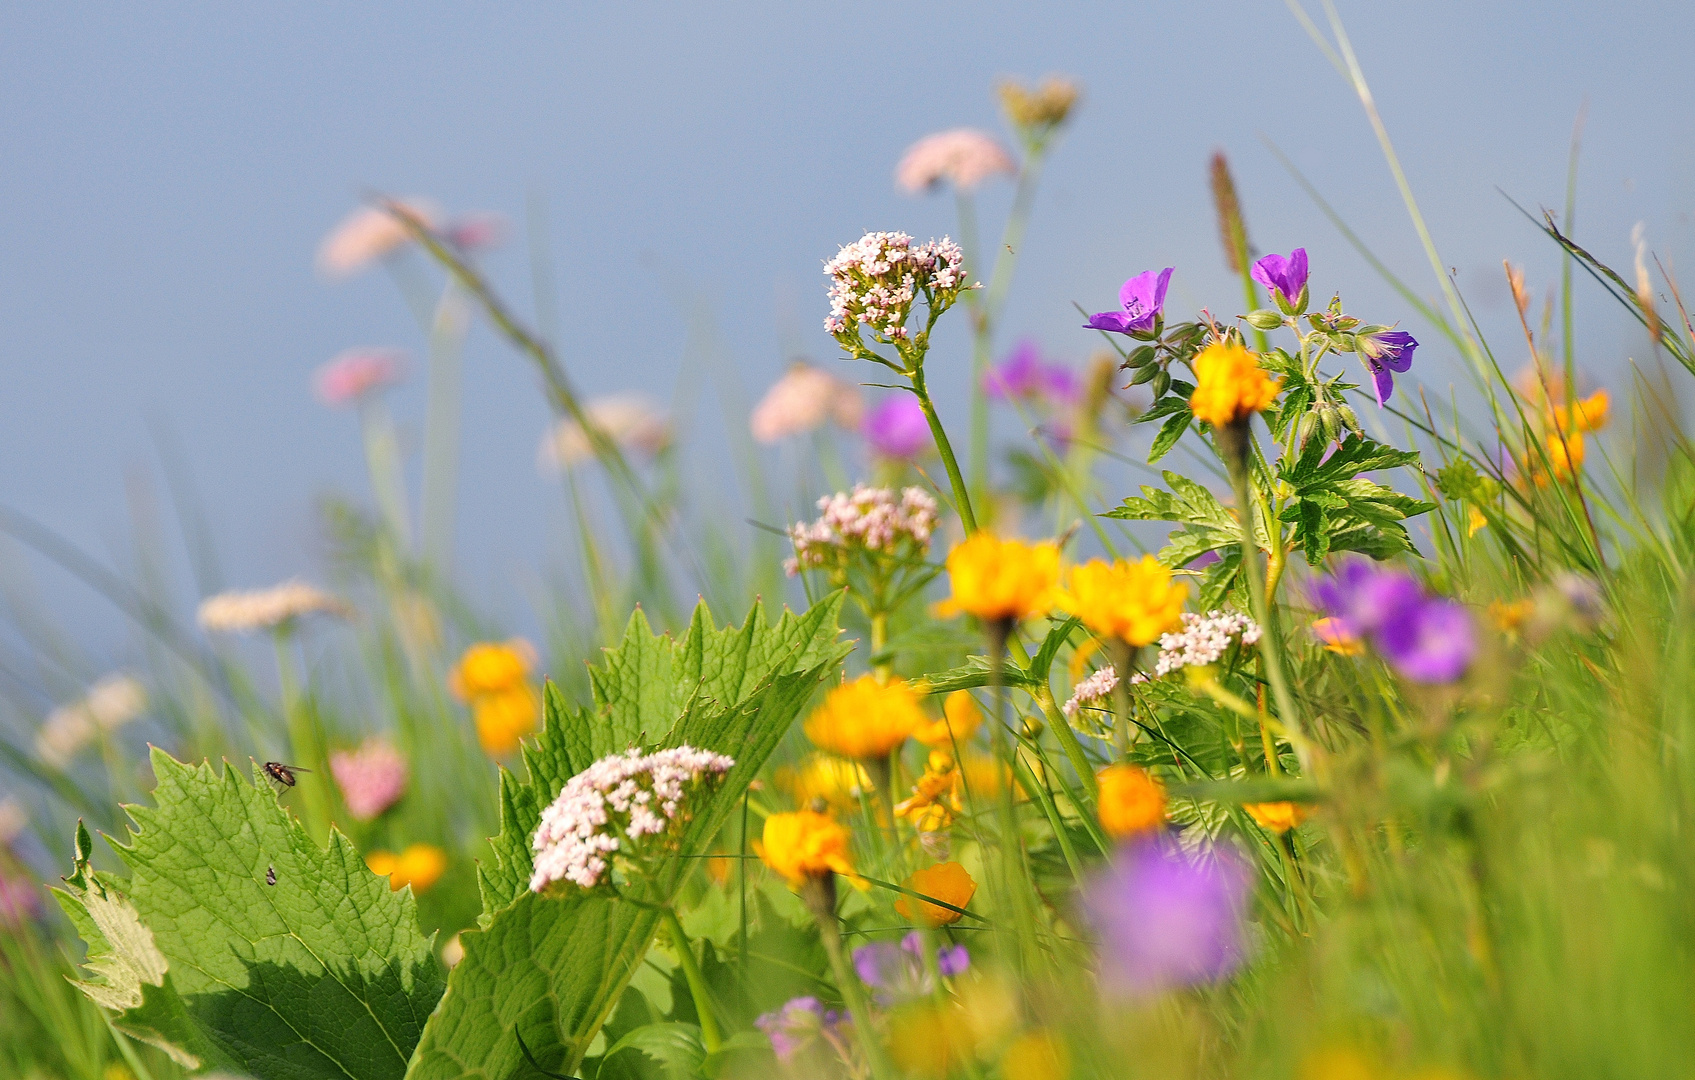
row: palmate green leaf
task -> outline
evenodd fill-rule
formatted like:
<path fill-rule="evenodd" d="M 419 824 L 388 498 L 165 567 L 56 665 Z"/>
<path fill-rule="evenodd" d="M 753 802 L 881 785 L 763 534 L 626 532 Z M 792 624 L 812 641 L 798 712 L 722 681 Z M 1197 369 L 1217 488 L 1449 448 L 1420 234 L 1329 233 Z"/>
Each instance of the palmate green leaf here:
<path fill-rule="evenodd" d="M 127 807 L 135 826 L 128 846 L 111 842 L 133 874 L 128 882 L 87 871 L 86 833 L 79 835 L 77 873 L 67 881 L 64 903 L 90 945 L 90 997 L 118 1011 L 114 1023 L 186 1061 L 229 1069 L 265 1080 L 312 1080 L 327 1077 L 373 1080 L 402 1077 L 428 1016 L 442 994 L 443 974 L 430 940 L 419 931 L 411 891 L 391 892 L 387 881 L 370 872 L 345 837 L 332 830 L 328 849 L 320 848 L 282 807 L 257 766 L 249 783 L 227 767 L 217 776 L 208 762 L 191 768 L 154 749 L 155 807 Z"/>
<path fill-rule="evenodd" d="M 465 953 L 425 1031 L 408 1075 L 409 1080 L 468 1077 L 490 1080 L 534 1076 L 530 1057 L 550 1072 L 573 1073 L 644 956 L 661 921 L 658 906 L 672 901 L 694 859 L 672 858 L 642 901 L 576 891 L 561 899 L 529 893 L 530 838 L 544 809 L 570 777 L 602 755 L 623 750 L 645 732 L 644 747 L 689 745 L 729 755 L 736 761 L 705 806 L 696 808 L 681 843 L 682 856 L 700 854 L 736 808 L 749 783 L 810 699 L 820 680 L 836 666 L 851 646 L 838 642 L 839 593 L 799 617 L 788 612 L 772 627 L 757 608 L 741 628 L 716 629 L 702 605 L 681 643 L 653 635 L 638 613 L 623 641 L 593 673 L 594 707 L 574 710 L 549 686 L 544 729 L 524 751 L 527 781 L 501 774 L 502 832 L 493 842 L 497 861 L 480 872 L 485 909 L 479 929 L 461 935 Z"/>

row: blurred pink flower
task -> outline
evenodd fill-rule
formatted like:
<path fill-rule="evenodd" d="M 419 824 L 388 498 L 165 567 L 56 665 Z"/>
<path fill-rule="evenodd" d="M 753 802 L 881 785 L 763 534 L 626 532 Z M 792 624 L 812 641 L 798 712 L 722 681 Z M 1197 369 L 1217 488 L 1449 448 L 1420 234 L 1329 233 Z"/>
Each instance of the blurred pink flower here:
<path fill-rule="evenodd" d="M 330 767 L 347 807 L 354 819 L 365 821 L 374 819 L 395 803 L 405 791 L 408 775 L 406 761 L 390 743 L 379 739 L 367 739 L 357 751 L 338 751 L 331 754 Z"/>
<path fill-rule="evenodd" d="M 858 388 L 821 369 L 802 363 L 796 363 L 768 390 L 751 414 L 750 427 L 755 439 L 762 443 L 774 443 L 786 437 L 815 429 L 828 420 L 846 429 L 857 428 L 863 415 L 863 402 Z"/>
<path fill-rule="evenodd" d="M 340 407 L 356 403 L 367 394 L 398 381 L 403 374 L 405 354 L 401 350 L 388 348 L 362 347 L 345 351 L 320 367 L 314 375 L 314 387 L 317 395 L 327 406 Z"/>
<path fill-rule="evenodd" d="M 994 174 L 1016 175 L 1017 167 L 1009 153 L 991 136 L 975 129 L 961 128 L 930 135 L 913 144 L 906 152 L 897 167 L 896 178 L 900 186 L 910 193 L 919 193 L 936 185 L 945 178 L 962 191 L 969 191 Z"/>
<path fill-rule="evenodd" d="M 932 435 L 922 408 L 915 397 L 903 393 L 886 398 L 866 415 L 860 429 L 874 453 L 886 458 L 909 459 L 917 457 L 932 445 Z"/>
<path fill-rule="evenodd" d="M 491 250 L 503 244 L 509 235 L 510 227 L 506 218 L 498 213 L 478 211 L 463 215 L 452 223 L 447 230 L 446 236 L 452 244 L 464 251 L 477 252 Z"/>
<path fill-rule="evenodd" d="M 670 444 L 673 433 L 669 415 L 644 394 L 628 393 L 608 396 L 590 401 L 585 407 L 588 418 L 621 449 L 649 457 L 656 455 Z M 575 421 L 567 418 L 544 436 L 537 459 L 543 467 L 559 468 L 594 459 L 595 454 L 589 438 Z"/>
<path fill-rule="evenodd" d="M 41 915 L 43 907 L 39 889 L 33 882 L 21 877 L 8 877 L 0 873 L 0 927 L 22 924 Z"/>
<path fill-rule="evenodd" d="M 410 235 L 400 221 L 382 208 L 364 207 L 347 216 L 323 240 L 316 255 L 319 271 L 336 279 L 351 276 L 408 242 Z M 441 215 L 433 205 L 423 200 L 405 200 L 398 203 L 433 228 Z"/>

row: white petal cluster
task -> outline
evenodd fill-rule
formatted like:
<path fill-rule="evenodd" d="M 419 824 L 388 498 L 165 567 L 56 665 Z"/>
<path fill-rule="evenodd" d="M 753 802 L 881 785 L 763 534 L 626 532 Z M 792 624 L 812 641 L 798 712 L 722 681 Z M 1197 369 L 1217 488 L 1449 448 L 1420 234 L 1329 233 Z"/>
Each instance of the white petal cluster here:
<path fill-rule="evenodd" d="M 917 295 L 929 291 L 943 308 L 951 303 L 965 283 L 962 249 L 949 238 L 914 246 L 912 236 L 899 232 L 873 232 L 844 247 L 825 265 L 825 273 L 833 280 L 829 292 L 831 312 L 823 325 L 833 335 L 854 334 L 859 323 L 889 341 L 908 337 L 905 323 Z"/>
<path fill-rule="evenodd" d="M 1182 614 L 1183 628 L 1179 631 L 1162 635 L 1155 670 L 1156 676 L 1162 676 L 1187 666 L 1203 666 L 1216 662 L 1228 648 L 1233 637 L 1239 639 L 1244 646 L 1255 644 L 1261 635 L 1261 629 L 1254 620 L 1242 613 L 1214 610 L 1203 615 L 1187 612 Z"/>
<path fill-rule="evenodd" d="M 917 193 L 949 179 L 962 191 L 969 192 L 994 174 L 1013 176 L 1018 169 L 1010 154 L 991 136 L 978 130 L 962 128 L 937 133 L 926 137 L 913 144 L 902 157 L 896 171 L 897 183 L 910 193 Z"/>
<path fill-rule="evenodd" d="M 91 686 L 82 698 L 54 709 L 47 717 L 35 740 L 36 754 L 55 768 L 64 769 L 80 751 L 92 744 L 99 734 L 113 732 L 139 717 L 146 707 L 147 694 L 144 686 L 132 675 L 115 673 L 104 677 Z"/>
<path fill-rule="evenodd" d="M 350 619 L 353 610 L 343 601 L 306 583 L 291 581 L 263 590 L 225 592 L 205 599 L 200 606 L 197 618 L 204 629 L 214 632 L 245 632 L 272 628 L 307 614 L 324 613 Z"/>
<path fill-rule="evenodd" d="M 893 489 L 856 485 L 851 493 L 837 493 L 821 498 L 816 504 L 823 514 L 814 522 L 791 525 L 789 532 L 796 554 L 784 566 L 791 576 L 803 570 L 837 563 L 850 547 L 892 555 L 904 541 L 909 541 L 918 557 L 927 552 L 939 518 L 937 501 L 920 487 L 905 487 L 897 497 Z"/>
<path fill-rule="evenodd" d="M 735 764 L 731 758 L 685 745 L 644 755 L 638 748 L 603 758 L 569 780 L 555 801 L 543 811 L 532 845 L 534 857 L 530 890 L 540 892 L 556 881 L 565 881 L 590 889 L 601 882 L 609 867 L 609 856 L 626 842 L 665 832 L 677 821 L 690 787 L 703 778 L 724 773 Z"/>

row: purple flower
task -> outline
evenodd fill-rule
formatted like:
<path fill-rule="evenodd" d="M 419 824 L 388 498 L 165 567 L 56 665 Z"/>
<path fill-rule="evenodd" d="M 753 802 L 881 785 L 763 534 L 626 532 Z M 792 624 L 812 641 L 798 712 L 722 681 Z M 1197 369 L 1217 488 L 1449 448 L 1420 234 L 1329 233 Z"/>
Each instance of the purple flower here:
<path fill-rule="evenodd" d="M 1404 612 L 1421 600 L 1423 591 L 1411 576 L 1397 571 L 1382 570 L 1362 558 L 1345 561 L 1333 576 L 1319 579 L 1312 587 L 1313 600 L 1331 617 L 1338 619 L 1349 634 L 1356 637 L 1374 632 L 1386 624 L 1400 618 Z"/>
<path fill-rule="evenodd" d="M 21 877 L 0 877 L 0 930 L 9 924 L 17 925 L 39 917 L 43 907 L 39 890 L 34 883 Z"/>
<path fill-rule="evenodd" d="M 1044 362 L 1038 345 L 1034 341 L 1027 339 L 1019 343 L 997 368 L 990 369 L 984 376 L 984 389 L 992 397 L 1002 400 L 1013 398 L 1044 398 L 1064 404 L 1074 403 L 1081 394 L 1075 374 L 1065 366 Z"/>
<path fill-rule="evenodd" d="M 969 953 L 963 944 L 944 946 L 939 949 L 937 955 L 938 970 L 942 976 L 951 978 L 964 973 L 970 966 Z"/>
<path fill-rule="evenodd" d="M 1280 293 L 1287 304 L 1293 306 L 1306 288 L 1309 274 L 1308 257 L 1304 248 L 1295 248 L 1287 258 L 1276 254 L 1268 254 L 1256 262 L 1251 269 L 1251 277 L 1275 294 Z"/>
<path fill-rule="evenodd" d="M 1127 334 L 1148 334 L 1153 332 L 1162 314 L 1166 292 L 1173 268 L 1166 268 L 1158 273 L 1147 271 L 1126 281 L 1119 292 L 1123 311 L 1098 313 L 1091 316 L 1085 327 Z"/>
<path fill-rule="evenodd" d="M 807 996 L 790 999 L 779 1010 L 762 1014 L 755 1019 L 755 1025 L 766 1034 L 779 1061 L 785 1064 L 804 1051 L 821 1035 L 827 1038 L 843 1025 L 843 1017 L 837 1010 L 825 1010 L 818 998 Z"/>
<path fill-rule="evenodd" d="M 1376 395 L 1381 408 L 1393 394 L 1393 373 L 1408 371 L 1418 342 L 1408 332 L 1391 330 L 1367 335 L 1359 335 L 1357 341 L 1360 354 L 1372 376 Z"/>
<path fill-rule="evenodd" d="M 1446 598 L 1432 597 L 1422 599 L 1398 618 L 1382 626 L 1374 636 L 1374 643 L 1400 674 L 1415 682 L 1430 684 L 1450 683 L 1462 676 L 1470 664 L 1476 649 L 1472 618 L 1464 606 Z"/>
<path fill-rule="evenodd" d="M 861 980 L 876 991 L 875 996 L 880 1003 L 887 1004 L 905 998 L 925 995 L 932 991 L 933 983 L 923 964 L 923 938 L 915 931 L 906 935 L 898 945 L 888 942 L 875 942 L 855 949 L 852 954 L 854 967 Z M 937 969 L 943 977 L 953 977 L 969 969 L 970 961 L 965 945 L 941 946 L 936 953 Z"/>
<path fill-rule="evenodd" d="M 916 457 L 931 445 L 932 439 L 927 420 L 916 398 L 905 394 L 900 394 L 884 400 L 866 414 L 861 425 L 861 431 L 875 453 L 884 457 L 907 459 Z"/>
<path fill-rule="evenodd" d="M 1163 990 L 1214 981 L 1232 973 L 1245 959 L 1243 916 L 1252 874 L 1239 855 L 1222 845 L 1191 856 L 1163 838 L 1152 838 L 1121 848 L 1111 868 L 1085 886 L 1082 900 L 1099 939 L 1098 956 L 1103 986 L 1123 995 L 1144 996 Z"/>

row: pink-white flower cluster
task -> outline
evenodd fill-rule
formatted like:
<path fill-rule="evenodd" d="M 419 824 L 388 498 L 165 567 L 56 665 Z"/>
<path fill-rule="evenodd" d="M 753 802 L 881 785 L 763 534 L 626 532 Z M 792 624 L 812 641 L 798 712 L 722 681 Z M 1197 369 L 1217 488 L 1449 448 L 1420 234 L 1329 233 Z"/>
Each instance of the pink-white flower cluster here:
<path fill-rule="evenodd" d="M 372 821 L 397 801 L 406 789 L 408 772 L 406 760 L 392 745 L 382 739 L 368 739 L 355 751 L 338 751 L 331 754 L 329 766 L 350 814 L 358 821 Z"/>
<path fill-rule="evenodd" d="M 1096 704 L 1107 699 L 1117 687 L 1119 682 L 1117 673 L 1113 668 L 1107 667 L 1098 670 L 1075 685 L 1072 696 L 1062 705 L 1062 711 L 1068 718 L 1075 718 L 1082 707 Z M 1130 685 L 1137 685 L 1147 681 L 1146 673 L 1136 672 L 1131 674 Z"/>
<path fill-rule="evenodd" d="M 1182 614 L 1183 628 L 1179 631 L 1162 635 L 1155 670 L 1155 675 L 1162 676 L 1187 666 L 1203 666 L 1216 662 L 1228 648 L 1233 637 L 1239 639 L 1244 646 L 1255 644 L 1260 639 L 1261 629 L 1253 619 L 1241 613 L 1213 609 L 1204 615 L 1188 612 Z"/>
<path fill-rule="evenodd" d="M 851 493 L 838 493 L 819 499 L 817 506 L 823 513 L 815 522 L 790 525 L 789 533 L 796 554 L 784 564 L 790 577 L 802 570 L 837 565 L 854 548 L 877 553 L 902 554 L 901 546 L 910 545 L 910 554 L 920 557 L 929 550 L 931 538 L 939 520 L 937 501 L 920 487 L 906 487 L 897 498 L 894 490 L 858 484 Z"/>
<path fill-rule="evenodd" d="M 914 246 L 910 235 L 898 232 L 873 232 L 844 247 L 825 265 L 825 273 L 833 280 L 829 293 L 831 312 L 824 324 L 827 331 L 839 338 L 856 334 L 861 323 L 889 342 L 908 337 L 905 324 L 916 297 L 925 294 L 936 311 L 952 304 L 965 284 L 962 249 L 948 237 Z"/>
<path fill-rule="evenodd" d="M 638 748 L 600 759 L 569 780 L 555 801 L 543 811 L 532 845 L 534 858 L 530 889 L 536 893 L 561 880 L 589 889 L 603 882 L 612 853 L 627 850 L 623 844 L 665 832 L 687 816 L 681 814 L 687 795 L 704 779 L 711 779 L 733 767 L 733 758 L 685 745 L 644 755 Z"/>
<path fill-rule="evenodd" d="M 859 427 L 864 411 L 862 397 L 857 387 L 819 368 L 803 363 L 795 363 L 767 392 L 750 415 L 750 429 L 756 440 L 767 444 L 816 429 L 828 420 L 843 428 L 851 430 Z"/>
<path fill-rule="evenodd" d="M 370 393 L 398 381 L 403 374 L 405 354 L 401 350 L 389 348 L 355 348 L 343 352 L 320 367 L 314 375 L 314 388 L 320 400 L 334 408 L 358 402 Z"/>
<path fill-rule="evenodd" d="M 1017 168 L 1009 153 L 991 136 L 977 129 L 961 128 L 936 133 L 919 140 L 908 149 L 897 166 L 896 179 L 900 186 L 911 194 L 921 192 L 946 179 L 963 191 L 970 191 L 983 181 L 996 174 L 1015 175 Z"/>

